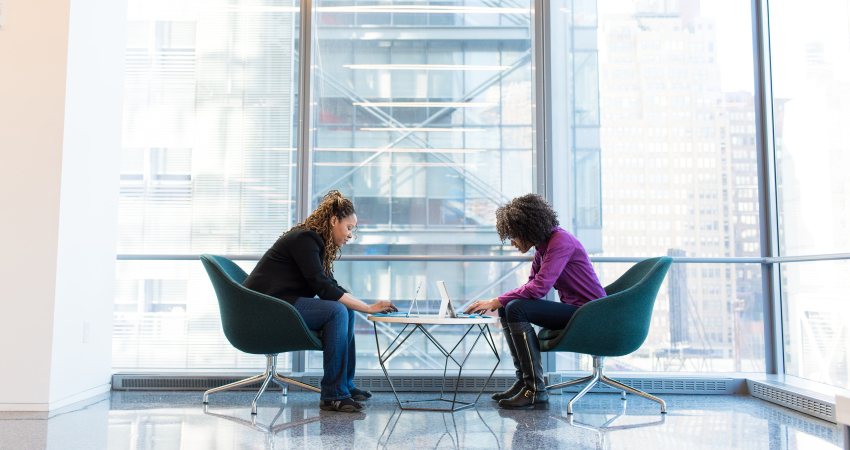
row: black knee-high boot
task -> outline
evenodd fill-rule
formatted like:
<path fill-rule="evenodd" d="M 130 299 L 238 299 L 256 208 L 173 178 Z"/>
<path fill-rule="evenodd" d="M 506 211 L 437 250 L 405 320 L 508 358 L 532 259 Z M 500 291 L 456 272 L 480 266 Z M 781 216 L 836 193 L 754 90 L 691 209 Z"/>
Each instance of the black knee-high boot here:
<path fill-rule="evenodd" d="M 545 387 L 541 356 L 537 338 L 531 325 L 527 322 L 513 322 L 509 325 L 523 376 L 523 386 L 519 393 L 508 399 L 499 400 L 499 406 L 503 408 L 528 408 L 538 404 L 548 402 L 548 394 Z"/>
<path fill-rule="evenodd" d="M 491 398 L 497 401 L 504 399 L 508 399 L 518 394 L 524 385 L 523 379 L 523 375 L 517 355 L 517 351 L 506 319 L 502 318 L 501 319 L 502 330 L 513 361 L 513 364 L 515 368 L 516 379 L 512 386 L 505 391 L 493 394 Z"/>

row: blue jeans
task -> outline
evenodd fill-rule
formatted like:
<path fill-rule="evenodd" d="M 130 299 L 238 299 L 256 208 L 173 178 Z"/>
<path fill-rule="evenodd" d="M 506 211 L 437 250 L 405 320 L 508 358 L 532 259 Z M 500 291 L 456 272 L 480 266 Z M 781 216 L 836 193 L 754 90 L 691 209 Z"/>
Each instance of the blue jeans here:
<path fill-rule="evenodd" d="M 508 303 L 506 307 L 498 309 L 498 313 L 501 319 L 506 319 L 508 323 L 527 322 L 549 329 L 556 330 L 564 328 L 567 324 L 572 316 L 578 308 L 577 306 L 566 304 L 559 301 L 550 301 L 542 299 L 515 299 Z"/>
<path fill-rule="evenodd" d="M 293 304 L 294 308 L 301 314 L 308 328 L 314 331 L 321 331 L 321 337 L 323 345 L 323 361 L 324 373 L 321 382 L 321 400 L 338 400 L 351 397 L 350 389 L 354 387 L 354 379 L 356 359 L 354 329 L 355 312 L 336 301 L 302 297 L 297 299 Z"/>

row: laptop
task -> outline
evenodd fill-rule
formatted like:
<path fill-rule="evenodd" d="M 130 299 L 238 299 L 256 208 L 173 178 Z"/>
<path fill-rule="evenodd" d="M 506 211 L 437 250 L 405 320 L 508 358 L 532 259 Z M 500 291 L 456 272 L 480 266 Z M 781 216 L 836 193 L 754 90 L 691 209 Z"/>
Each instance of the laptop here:
<path fill-rule="evenodd" d="M 395 317 L 419 317 L 419 310 L 417 304 L 416 310 L 416 314 L 413 314 L 413 308 L 417 303 L 417 301 L 423 282 L 420 281 L 417 286 L 413 299 L 410 303 L 408 310 L 405 312 L 399 311 L 384 313 L 374 314 L 378 316 Z"/>
<path fill-rule="evenodd" d="M 438 315 L 438 317 L 451 318 L 475 318 L 484 317 L 480 314 L 457 313 L 453 305 L 444 281 L 438 281 L 436 282 L 441 299 L 440 308 Z"/>
<path fill-rule="evenodd" d="M 479 314 L 456 313 L 444 281 L 437 281 L 436 283 L 441 299 L 438 314 L 419 314 L 418 304 L 416 308 L 416 313 L 413 313 L 413 308 L 417 303 L 418 298 L 422 285 L 422 281 L 418 285 L 414 297 L 409 306 L 408 311 L 405 312 L 401 311 L 372 314 L 376 316 L 387 317 L 415 317 L 420 318 L 424 317 L 447 318 L 478 318 L 483 316 Z"/>

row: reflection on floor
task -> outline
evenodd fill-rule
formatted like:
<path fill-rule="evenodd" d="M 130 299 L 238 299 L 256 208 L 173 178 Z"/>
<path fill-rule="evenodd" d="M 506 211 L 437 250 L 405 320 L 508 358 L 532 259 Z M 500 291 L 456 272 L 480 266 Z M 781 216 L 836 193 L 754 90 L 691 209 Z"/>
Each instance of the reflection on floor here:
<path fill-rule="evenodd" d="M 668 449 L 841 449 L 843 437 L 840 427 L 746 396 L 664 396 L 670 413 L 661 416 L 655 403 L 631 396 L 626 403 L 614 394 L 592 394 L 578 402 L 575 416 L 565 415 L 567 396 L 554 395 L 548 408 L 519 411 L 499 410 L 491 400 L 482 398 L 477 408 L 451 413 L 400 411 L 391 393 L 376 393 L 363 414 L 328 413 L 318 409 L 318 397 L 313 393 L 293 392 L 284 399 L 274 393 L 263 396 L 257 417 L 250 416 L 251 393 L 223 393 L 215 396 L 207 409 L 201 405 L 201 392 L 113 392 L 110 399 L 48 420 L 0 419 L 0 449 L 223 449 L 324 448 L 347 449 L 453 448 Z M 410 394 L 407 398 L 427 397 L 432 395 Z"/>

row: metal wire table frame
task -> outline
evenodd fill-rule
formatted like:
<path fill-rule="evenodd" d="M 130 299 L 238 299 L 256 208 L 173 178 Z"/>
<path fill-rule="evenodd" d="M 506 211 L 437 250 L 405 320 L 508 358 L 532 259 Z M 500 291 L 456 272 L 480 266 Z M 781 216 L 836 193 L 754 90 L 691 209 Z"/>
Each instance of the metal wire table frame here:
<path fill-rule="evenodd" d="M 490 323 L 497 323 L 497 319 L 489 317 L 475 318 L 400 317 L 399 317 L 369 316 L 368 320 L 373 322 L 379 363 L 390 386 L 401 410 L 449 412 L 455 412 L 475 406 L 492 378 L 500 362 L 500 357 L 489 327 Z M 415 400 L 401 400 L 390 376 L 387 364 L 390 359 L 418 329 L 442 354 L 445 359 L 439 398 Z M 474 400 L 470 401 L 457 400 L 463 368 L 482 336 L 496 358 L 496 362 Z M 446 325 L 461 326 L 466 325 L 467 329 L 450 351 L 438 341 L 431 332 L 424 325 L 442 326 Z M 405 325 L 392 340 L 382 353 L 379 337 L 378 323 L 397 323 Z M 459 368 L 455 378 L 454 390 L 450 397 L 446 397 L 446 383 L 449 363 L 450 359 Z M 460 361 L 454 356 L 455 352 L 475 328 L 479 331 L 469 349 Z M 448 403 L 449 407 L 444 408 L 409 406 L 413 404 L 441 402 Z"/>

